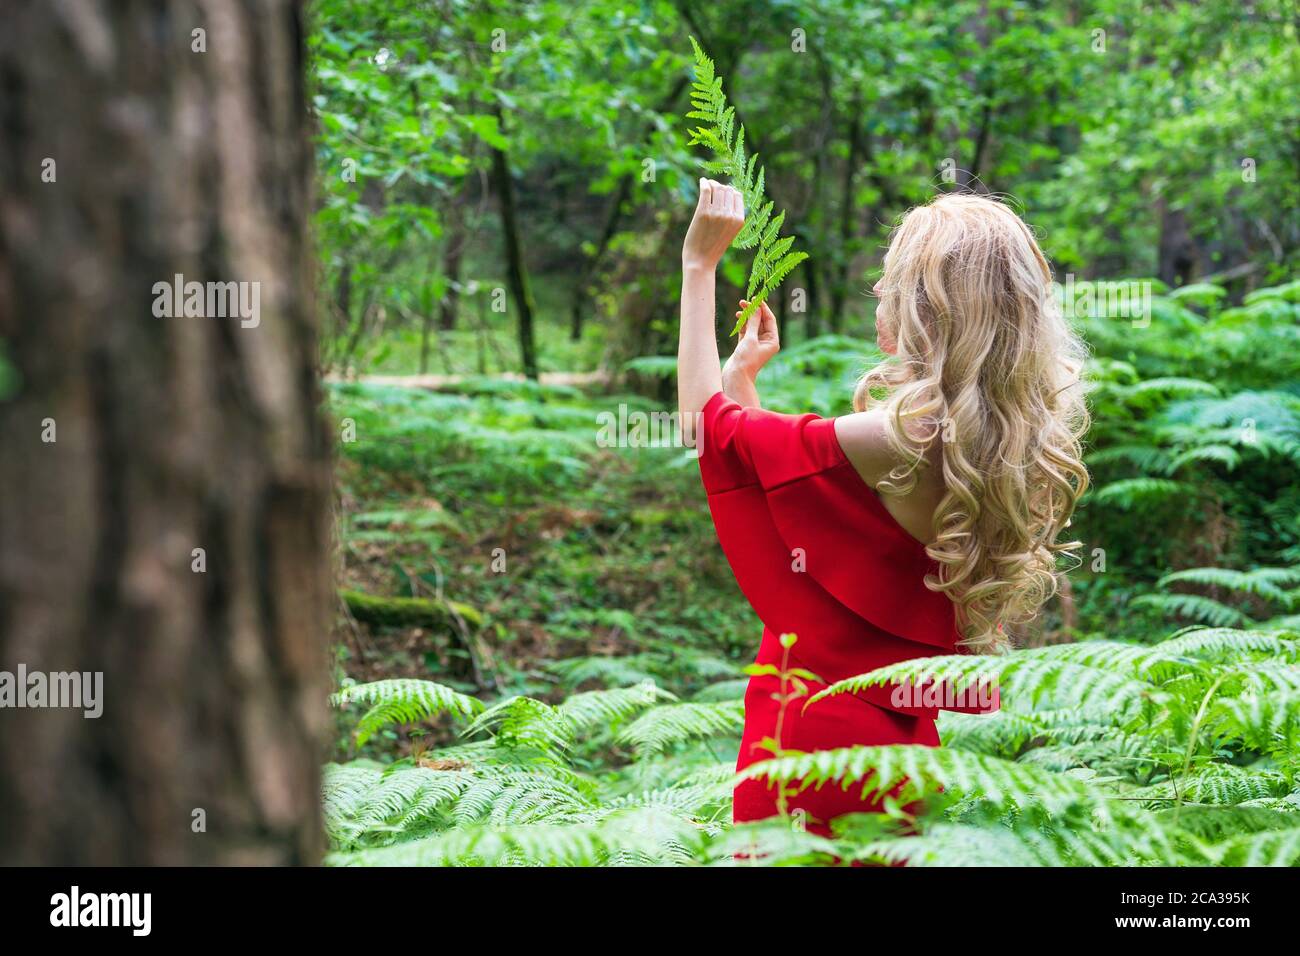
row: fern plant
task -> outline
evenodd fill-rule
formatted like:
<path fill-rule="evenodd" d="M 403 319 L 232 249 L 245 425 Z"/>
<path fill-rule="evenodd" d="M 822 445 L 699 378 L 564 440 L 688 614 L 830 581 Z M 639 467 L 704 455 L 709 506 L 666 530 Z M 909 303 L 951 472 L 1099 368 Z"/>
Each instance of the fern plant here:
<path fill-rule="evenodd" d="M 410 723 L 441 713 L 450 713 L 460 716 L 469 716 L 483 711 L 483 704 L 475 698 L 430 681 L 406 679 L 394 679 L 346 686 L 334 695 L 332 701 L 337 707 L 359 702 L 371 705 L 355 728 L 356 746 L 361 746 L 382 728 L 395 723 Z"/>
<path fill-rule="evenodd" d="M 1163 589 L 1175 584 L 1194 585 L 1211 589 L 1215 592 L 1241 596 L 1287 612 L 1300 606 L 1300 589 L 1294 586 L 1300 583 L 1300 567 L 1266 567 L 1245 571 L 1213 567 L 1187 569 L 1164 575 L 1156 584 Z M 1168 614 L 1194 620 L 1216 627 L 1247 626 L 1252 623 L 1251 617 L 1243 610 L 1213 596 L 1190 593 L 1173 593 L 1164 591 L 1139 596 L 1133 600 L 1132 605 L 1151 607 Z"/>
<path fill-rule="evenodd" d="M 649 683 L 575 694 L 556 707 L 528 697 L 511 697 L 481 711 L 464 729 L 463 737 L 483 737 L 382 765 L 366 760 L 326 766 L 324 781 L 325 824 L 335 850 L 330 862 L 360 864 L 540 863 L 605 865 L 689 862 L 707 854 L 710 836 L 721 832 L 720 820 L 729 808 L 732 770 L 701 751 L 694 772 L 683 774 L 678 754 L 678 778 L 657 768 L 658 786 L 622 790 L 626 782 L 611 787 L 580 770 L 604 746 L 627 744 L 636 748 L 638 766 L 652 762 L 661 751 L 707 737 L 739 735 L 739 702 L 655 705 L 673 696 Z M 418 681 L 387 681 L 353 687 L 347 697 L 335 696 L 341 706 L 353 699 L 386 701 L 390 710 L 420 718 L 442 714 L 458 718 L 469 716 L 453 691 Z"/>
<path fill-rule="evenodd" d="M 1293 866 L 1300 827 L 1297 747 L 1300 725 L 1300 634 L 1288 630 L 1257 631 L 1200 628 L 1181 632 L 1152 647 L 1102 640 L 1024 651 L 997 658 L 941 657 L 899 664 L 836 683 L 809 701 L 898 680 L 948 679 L 959 685 L 994 678 L 1003 688 L 1004 710 L 993 716 L 942 714 L 943 749 L 898 746 L 854 747 L 774 759 L 748 767 L 745 775 L 807 787 L 851 786 L 867 797 L 902 786 L 900 801 L 925 800 L 926 810 L 907 833 L 872 833 L 859 842 L 848 825 L 845 836 L 851 858 L 918 865 L 997 861 L 1011 865 L 1241 865 L 1245 860 Z"/>
<path fill-rule="evenodd" d="M 1297 865 L 1300 851 L 1300 632 L 1279 627 L 1250 629 L 1187 628 L 1152 646 L 1103 639 L 1021 651 L 998 657 L 957 655 L 904 662 L 839 682 L 791 706 L 815 708 L 823 698 L 897 680 L 999 683 L 1004 709 L 992 715 L 941 714 L 942 748 L 900 745 L 845 748 L 804 754 L 778 751 L 742 774 L 776 783 L 793 795 L 809 787 L 841 786 L 868 798 L 902 788 L 880 811 L 839 818 L 833 839 L 809 835 L 785 818 L 731 827 L 728 822 L 740 702 L 679 701 L 650 683 L 583 692 L 555 705 L 515 696 L 472 714 L 455 693 L 416 681 L 358 685 L 337 700 L 383 701 L 391 716 L 467 718 L 461 742 L 384 764 L 364 759 L 325 768 L 324 806 L 334 865 L 772 865 L 863 861 L 934 865 Z M 1254 589 L 1290 583 L 1289 575 L 1273 573 L 1252 579 Z"/>
<path fill-rule="evenodd" d="M 363 470 L 434 479 L 454 521 L 426 518 L 389 495 L 367 497 L 345 536 L 364 554 L 378 531 L 405 542 L 411 563 L 424 535 L 481 537 L 493 526 L 471 503 L 502 484 L 580 495 L 586 473 L 599 506 L 581 524 L 652 529 L 655 594 L 669 593 L 664 572 L 675 556 L 693 572 L 673 582 L 675 601 L 638 603 L 626 580 L 647 575 L 644 554 L 634 566 L 592 558 L 591 537 L 568 535 L 549 554 L 582 561 L 542 568 L 545 588 L 521 593 L 538 631 L 566 646 L 560 661 L 533 661 L 503 682 L 520 695 L 481 700 L 429 681 L 401 680 L 346 685 L 334 699 L 355 734 L 324 773 L 324 816 L 334 865 L 764 865 L 904 862 L 910 865 L 1300 865 L 1300 470 L 1300 356 L 1295 284 L 1251 293 L 1242 307 L 1226 308 L 1210 290 L 1156 297 L 1149 336 L 1091 319 L 1095 421 L 1087 457 L 1098 487 L 1080 511 L 1081 537 L 1111 559 L 1071 575 L 1083 640 L 994 657 L 955 656 L 900 663 L 833 685 L 828 695 L 898 680 L 999 684 L 1003 710 L 988 716 L 942 713 L 937 724 L 944 748 L 860 747 L 806 754 L 779 751 L 745 771 L 791 792 L 835 786 L 870 796 L 903 784 L 908 792 L 873 812 L 839 818 L 832 838 L 805 833 L 788 818 L 733 826 L 729 820 L 745 688 L 735 663 L 753 636 L 730 628 L 731 614 L 701 610 L 717 594 L 695 553 L 701 540 L 661 523 L 664 471 L 655 463 L 645 492 L 654 509 L 610 507 L 626 489 L 608 460 L 577 449 L 590 441 L 590 406 L 553 394 L 546 404 L 519 393 L 416 396 L 343 385 L 362 431 L 384 436 L 345 451 Z M 860 359 L 857 344 L 826 336 L 784 351 L 769 372 L 780 410 L 837 413 Z M 1129 614 L 1143 607 L 1189 615 L 1198 625 L 1168 634 L 1157 613 Z M 448 684 L 461 679 L 447 662 L 430 658 L 411 674 L 444 667 Z M 463 597 L 473 579 L 448 574 L 447 591 Z M 590 580 L 608 573 L 620 590 L 595 589 Z M 516 618 L 493 611 L 503 639 Z M 814 713 L 824 695 L 789 702 Z M 559 581 L 575 599 L 552 601 Z"/>
<path fill-rule="evenodd" d="M 700 162 L 705 172 L 730 177 L 733 186 L 742 194 L 747 215 L 745 224 L 732 244 L 739 249 L 756 248 L 748 280 L 746 297 L 749 303 L 743 310 L 731 334 L 738 334 L 753 314 L 797 265 L 809 257 L 807 253 L 793 249 L 794 236 L 779 236 L 786 214 L 782 211 L 773 216 L 774 204 L 765 196 L 765 169 L 757 164 L 757 154 L 746 154 L 744 125 L 737 123 L 735 108 L 729 105 L 714 63 L 691 36 L 695 60 L 695 77 L 690 96 L 692 107 L 686 117 L 704 123 L 690 128 L 688 145 L 703 145 L 709 149 L 713 158 Z"/>

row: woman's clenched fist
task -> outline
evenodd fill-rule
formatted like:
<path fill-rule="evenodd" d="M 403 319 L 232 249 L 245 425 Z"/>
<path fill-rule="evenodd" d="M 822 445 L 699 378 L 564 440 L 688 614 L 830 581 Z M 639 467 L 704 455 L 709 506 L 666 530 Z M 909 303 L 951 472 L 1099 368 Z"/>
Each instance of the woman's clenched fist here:
<path fill-rule="evenodd" d="M 738 190 L 711 180 L 701 179 L 699 200 L 683 246 L 682 259 L 684 268 L 714 269 L 727 249 L 744 225 L 745 217 L 743 197 Z"/>

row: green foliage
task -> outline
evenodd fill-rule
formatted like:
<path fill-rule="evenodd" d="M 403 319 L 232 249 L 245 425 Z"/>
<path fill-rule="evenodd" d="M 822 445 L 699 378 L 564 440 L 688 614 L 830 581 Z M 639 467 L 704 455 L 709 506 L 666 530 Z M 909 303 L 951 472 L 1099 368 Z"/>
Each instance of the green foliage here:
<path fill-rule="evenodd" d="M 645 713 L 620 734 L 619 741 L 633 745 L 639 754 L 649 754 L 661 752 L 676 743 L 697 738 L 705 738 L 720 734 L 739 734 L 743 721 L 743 705 L 741 701 L 730 700 L 714 703 L 689 702 L 659 707 Z"/>
<path fill-rule="evenodd" d="M 1300 440 L 1300 365 L 1286 343 L 1300 325 L 1300 316 L 1283 286 L 1260 290 L 1249 305 L 1221 309 L 1223 297 L 1202 288 L 1186 296 L 1175 290 L 1151 296 L 1149 324 L 1099 315 L 1080 315 L 1077 322 L 1095 352 L 1089 373 L 1094 420 L 1086 460 L 1095 483 L 1078 513 L 1074 530 L 1094 555 L 1104 555 L 1104 571 L 1085 566 L 1075 579 L 1090 609 L 1080 631 L 1104 631 L 1118 604 L 1135 612 L 1132 623 L 1156 633 L 1170 616 L 1221 626 L 1241 626 L 1272 614 L 1291 613 L 1290 584 L 1272 579 L 1300 560 L 1300 465 L 1295 444 Z"/>
<path fill-rule="evenodd" d="M 432 17 L 423 0 L 321 0 L 311 6 L 312 101 L 317 121 L 318 217 L 326 360 L 358 371 L 484 373 L 516 370 L 514 312 L 487 311 L 490 294 L 505 281 L 495 197 L 485 187 L 493 149 L 505 150 L 520 192 L 542 368 L 568 371 L 667 351 L 672 323 L 660 306 L 671 294 L 693 164 L 689 140 L 705 129 L 713 171 L 750 181 L 749 210 L 758 214 L 776 194 L 798 246 L 806 251 L 807 310 L 794 316 L 809 332 L 867 330 L 870 308 L 862 299 L 892 226 L 909 207 L 953 188 L 982 188 L 1020 203 L 1058 271 L 1083 277 L 1161 275 L 1169 285 L 1188 282 L 1166 305 L 1251 321 L 1256 307 L 1295 306 L 1294 271 L 1300 246 L 1300 205 L 1290 177 L 1274 173 L 1293 164 L 1297 108 L 1282 78 L 1296 75 L 1293 0 L 1256 0 L 1246 16 L 1232 5 L 1173 0 L 1154 9 L 1139 0 L 870 3 L 824 0 L 794 8 L 776 0 L 690 11 L 662 0 L 451 4 Z M 681 126 L 682 74 L 706 55 L 686 48 L 689 35 L 703 36 L 731 84 L 725 100 L 719 83 L 693 88 L 691 129 Z M 765 38 L 786 36 L 797 26 L 817 42 L 805 57 Z M 1278 325 L 1274 360 L 1294 363 L 1296 326 Z M 752 160 L 758 130 L 772 175 L 756 198 L 759 170 Z M 751 279 L 795 255 L 792 245 L 773 249 Z M 776 212 L 761 230 L 753 215 L 745 240 L 761 247 Z"/>
<path fill-rule="evenodd" d="M 356 432 L 340 446 L 339 762 L 325 768 L 325 809 L 335 863 L 784 864 L 861 860 L 937 864 L 1296 864 L 1295 776 L 1297 579 L 1300 556 L 1300 197 L 1294 187 L 1295 99 L 1296 27 L 1291 0 L 1238 5 L 1128 0 L 865 3 L 842 0 L 693 7 L 637 0 L 429 5 L 421 0 L 321 0 L 310 7 L 324 364 L 357 373 L 438 371 L 418 389 L 369 382 L 330 385 L 330 409 Z M 780 411 L 842 414 L 860 370 L 878 360 L 865 291 L 898 216 L 941 190 L 985 187 L 1022 207 L 1059 276 L 1160 276 L 1141 322 L 1095 310 L 1072 315 L 1091 349 L 1093 426 L 1085 450 L 1094 483 L 1071 527 L 1085 559 L 1027 637 L 1075 642 L 991 659 L 928 660 L 954 680 L 998 679 L 1007 709 L 993 717 L 944 716 L 944 751 L 874 750 L 773 758 L 774 777 L 800 772 L 861 790 L 901 773 L 927 806 L 908 834 L 889 813 L 845 819 L 834 840 L 807 835 L 783 820 L 730 828 L 729 797 L 753 620 L 716 545 L 692 460 L 678 447 L 604 447 L 599 416 L 661 411 L 672 390 L 675 272 L 697 144 L 745 196 L 749 219 L 735 246 L 755 251 L 747 279 L 739 262 L 723 272 L 757 306 L 798 266 L 805 298 L 779 309 L 785 348 L 762 373 L 763 404 Z M 494 149 L 507 154 L 535 297 L 539 364 L 548 372 L 627 371 L 608 391 L 500 379 L 518 366 L 516 309 L 495 296 L 506 284 L 491 169 Z M 704 37 L 730 83 L 693 39 L 695 85 L 685 86 L 687 33 Z M 797 26 L 817 43 L 805 57 L 774 41 Z M 14 388 L 0 349 L 0 396 Z M 1171 618 L 1206 625 L 1167 636 Z M 676 120 L 689 90 L 691 130 Z"/>
<path fill-rule="evenodd" d="M 1005 709 L 988 717 L 942 715 L 943 748 L 854 748 L 808 755 L 781 751 L 748 772 L 767 774 L 786 788 L 841 785 L 872 794 L 904 779 L 912 790 L 887 802 L 885 812 L 843 818 L 831 840 L 800 833 L 787 819 L 732 828 L 728 819 L 752 622 L 714 545 L 693 462 L 675 448 L 601 448 L 594 441 L 599 415 L 620 406 L 652 413 L 656 403 L 636 396 L 588 396 L 569 388 L 471 380 L 437 393 L 347 384 L 332 390 L 336 410 L 355 421 L 357 441 L 344 444 L 343 541 L 347 565 L 371 594 L 384 579 L 423 608 L 460 602 L 483 610 L 481 639 L 497 654 L 495 682 L 478 680 L 465 660 L 470 636 L 453 631 L 436 658 L 408 653 L 430 641 L 428 625 L 379 627 L 370 638 L 406 641 L 380 668 L 361 645 L 339 665 L 425 675 L 344 687 L 339 763 L 326 768 L 325 805 L 335 864 L 779 865 L 863 861 L 937 865 L 1226 865 L 1296 863 L 1296 737 L 1300 722 L 1300 526 L 1300 480 L 1291 444 L 1300 439 L 1294 359 L 1275 346 L 1276 331 L 1298 320 L 1286 286 L 1255 296 L 1248 321 L 1213 295 L 1155 295 L 1147 329 L 1095 315 L 1078 319 L 1094 347 L 1092 399 L 1097 419 L 1086 453 L 1096 482 L 1077 518 L 1086 564 L 1070 574 L 1078 618 L 1073 641 L 994 657 L 952 656 L 900 664 L 832 686 L 822 697 L 892 680 L 996 681 Z M 781 411 L 843 412 L 852 380 L 878 354 L 849 337 L 824 336 L 787 347 L 764 372 L 764 403 Z M 510 573 L 484 574 L 488 544 L 509 544 Z M 923 804 L 910 829 L 898 814 L 910 794 Z M 1168 634 L 1170 616 L 1207 625 Z"/>
<path fill-rule="evenodd" d="M 700 120 L 707 124 L 692 128 L 689 143 L 707 146 L 714 158 L 701 163 L 705 171 L 730 177 L 733 185 L 743 196 L 747 221 L 732 245 L 742 249 L 756 248 L 746 289 L 748 304 L 743 309 L 731 334 L 738 334 L 753 314 L 797 265 L 809 257 L 805 252 L 793 250 L 794 236 L 780 237 L 780 231 L 785 219 L 785 211 L 773 215 L 774 203 L 764 195 L 765 169 L 757 165 L 757 154 L 746 155 L 744 125 L 737 123 L 735 108 L 729 105 L 713 62 L 691 36 L 695 59 L 695 77 L 691 94 L 692 109 L 686 115 L 688 119 Z"/>
<path fill-rule="evenodd" d="M 1300 862 L 1300 760 L 1300 631 L 1191 629 L 1151 646 L 1108 640 L 1019 651 L 997 658 L 944 657 L 907 662 L 837 683 L 807 702 L 897 679 L 999 680 L 1005 708 L 993 716 L 942 714 L 943 747 L 861 746 L 810 753 L 784 752 L 749 766 L 742 776 L 782 783 L 795 791 L 831 785 L 885 800 L 883 812 L 842 817 L 831 841 L 803 835 L 788 821 L 729 827 L 725 820 L 734 775 L 692 741 L 734 741 L 740 730 L 740 704 L 654 703 L 665 694 L 650 683 L 573 695 L 555 707 L 524 697 L 509 698 L 479 714 L 463 735 L 480 738 L 384 766 L 363 760 L 326 768 L 324 799 L 335 864 L 390 865 L 729 865 L 735 852 L 754 852 L 750 865 L 864 860 L 922 865 L 1295 865 Z M 416 682 L 384 682 L 384 688 L 355 688 L 343 700 L 383 700 L 407 715 L 429 713 L 429 689 Z M 677 773 L 663 771 L 670 752 Z"/>
<path fill-rule="evenodd" d="M 1282 611 L 1293 610 L 1300 602 L 1300 589 L 1288 586 L 1300 583 L 1300 568 L 1258 568 L 1248 571 L 1214 567 L 1187 569 L 1165 575 L 1155 583 L 1158 588 L 1167 589 L 1174 585 L 1190 585 L 1208 589 L 1213 593 L 1240 600 L 1254 597 L 1256 603 Z M 1133 605 L 1155 608 L 1168 615 L 1190 619 L 1218 627 L 1248 625 L 1252 620 L 1247 613 L 1214 597 L 1200 594 L 1179 592 L 1146 594 L 1135 599 Z"/>
<path fill-rule="evenodd" d="M 357 745 L 361 745 L 383 727 L 397 723 L 410 723 L 439 714 L 446 713 L 461 717 L 474 715 L 484 710 L 483 704 L 475 698 L 430 681 L 401 679 L 395 679 L 347 686 L 331 697 L 335 706 L 345 706 L 354 703 L 371 705 L 358 723 L 355 734 Z"/>

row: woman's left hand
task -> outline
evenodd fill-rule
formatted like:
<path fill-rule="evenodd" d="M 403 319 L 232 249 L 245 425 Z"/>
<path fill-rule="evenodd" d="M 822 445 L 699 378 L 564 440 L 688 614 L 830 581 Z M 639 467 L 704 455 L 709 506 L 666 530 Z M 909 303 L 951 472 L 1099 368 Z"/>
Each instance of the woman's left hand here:
<path fill-rule="evenodd" d="M 753 379 L 772 357 L 778 353 L 780 348 L 779 334 L 775 316 L 766 303 L 762 303 L 759 310 L 750 317 L 733 352 L 724 369 L 724 377 L 729 373 L 739 373 Z M 748 300 L 740 300 L 740 306 L 742 310 L 748 305 Z M 742 314 L 738 310 L 736 318 Z"/>

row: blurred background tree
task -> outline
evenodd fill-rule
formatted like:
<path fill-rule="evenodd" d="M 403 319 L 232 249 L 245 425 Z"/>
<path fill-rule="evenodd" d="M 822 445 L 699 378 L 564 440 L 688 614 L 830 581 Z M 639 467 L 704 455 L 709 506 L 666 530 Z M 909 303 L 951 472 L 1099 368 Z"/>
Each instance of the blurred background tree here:
<path fill-rule="evenodd" d="M 312 177 L 301 10 L 290 0 L 252 6 L 233 0 L 203 2 L 24 4 L 6 10 L 0 57 L 0 357 L 0 670 L 102 675 L 101 714 L 91 719 L 79 708 L 5 708 L 0 723 L 0 861 L 6 864 L 117 865 L 310 864 L 323 845 L 318 796 L 328 677 L 330 442 L 321 411 L 309 217 Z M 174 283 L 245 283 L 258 289 L 256 316 L 211 313 L 211 291 L 197 314 L 160 313 L 156 286 Z"/>

